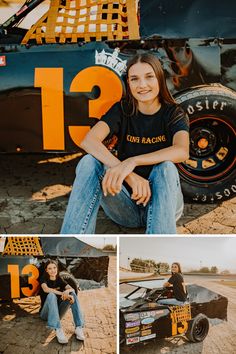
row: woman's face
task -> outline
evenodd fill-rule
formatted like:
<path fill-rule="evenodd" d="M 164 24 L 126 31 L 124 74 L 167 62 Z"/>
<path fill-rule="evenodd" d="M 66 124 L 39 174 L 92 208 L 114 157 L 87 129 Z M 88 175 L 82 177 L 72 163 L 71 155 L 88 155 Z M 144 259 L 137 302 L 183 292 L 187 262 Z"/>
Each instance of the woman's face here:
<path fill-rule="evenodd" d="M 46 269 L 46 273 L 47 272 L 50 278 L 55 278 L 57 275 L 58 270 L 56 265 L 54 263 L 50 263 L 50 265 L 49 263 Z"/>
<path fill-rule="evenodd" d="M 153 69 L 151 65 L 144 63 L 138 62 L 130 67 L 128 74 L 128 82 L 130 89 L 131 93 L 135 99 L 139 102 L 144 103 L 149 103 L 155 101 L 153 100 L 158 100 L 159 90 L 159 84 L 157 78 Z"/>
<path fill-rule="evenodd" d="M 178 273 L 179 272 L 179 268 L 177 264 L 173 263 L 175 264 L 172 264 L 171 268 L 171 272 L 174 273 Z"/>

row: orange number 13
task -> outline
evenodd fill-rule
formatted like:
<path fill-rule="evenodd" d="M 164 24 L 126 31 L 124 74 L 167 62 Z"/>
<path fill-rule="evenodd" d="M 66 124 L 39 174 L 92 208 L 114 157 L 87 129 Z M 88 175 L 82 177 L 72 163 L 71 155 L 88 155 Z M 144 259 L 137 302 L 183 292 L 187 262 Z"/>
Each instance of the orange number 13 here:
<path fill-rule="evenodd" d="M 26 296 L 30 296 L 34 295 L 39 286 L 38 278 L 39 276 L 39 272 L 37 268 L 33 265 L 31 264 L 27 264 L 29 265 L 24 266 L 22 270 L 22 275 L 29 275 L 28 280 L 28 284 L 31 285 L 31 288 L 27 287 L 22 287 L 21 289 L 22 293 Z M 12 298 L 19 298 L 20 296 L 20 280 L 19 265 L 10 265 L 12 264 L 8 265 L 8 273 L 10 273 L 11 297 Z"/>
<path fill-rule="evenodd" d="M 35 81 L 34 85 L 41 88 L 42 112 L 43 146 L 44 150 L 65 150 L 64 117 L 63 79 L 63 68 L 35 68 Z M 106 113 L 113 104 L 121 99 L 123 90 L 121 79 L 112 71 L 106 68 L 98 66 L 93 66 L 82 70 L 73 78 L 70 88 L 70 92 L 91 92 L 94 86 L 99 86 L 100 90 L 100 96 L 96 99 L 89 101 L 89 117 L 97 118 L 100 119 L 102 115 Z M 69 126 L 69 133 L 71 138 L 77 146 L 91 127 L 89 126 Z M 74 113 L 79 115 L 79 111 Z"/>

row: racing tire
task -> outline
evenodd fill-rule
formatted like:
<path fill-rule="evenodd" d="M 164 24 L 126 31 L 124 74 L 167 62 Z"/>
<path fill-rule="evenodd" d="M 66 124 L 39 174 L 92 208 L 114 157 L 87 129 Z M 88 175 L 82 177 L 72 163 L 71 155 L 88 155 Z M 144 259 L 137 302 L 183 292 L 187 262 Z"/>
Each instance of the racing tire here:
<path fill-rule="evenodd" d="M 61 278 L 65 281 L 74 289 L 76 294 L 78 294 L 78 285 L 76 280 L 70 273 L 64 272 L 60 272 L 60 274 L 59 274 Z"/>
<path fill-rule="evenodd" d="M 208 318 L 204 315 L 202 314 L 198 314 L 193 320 L 188 330 L 185 335 L 189 341 L 194 342 L 202 342 L 206 337 L 208 333 L 209 329 L 209 322 Z"/>
<path fill-rule="evenodd" d="M 236 93 L 224 86 L 215 84 L 210 86 L 199 86 L 184 92 L 176 97 L 176 100 L 188 114 L 190 121 L 190 158 L 183 163 L 177 165 L 180 175 L 182 188 L 186 201 L 204 203 L 217 203 L 231 198 L 236 195 Z"/>

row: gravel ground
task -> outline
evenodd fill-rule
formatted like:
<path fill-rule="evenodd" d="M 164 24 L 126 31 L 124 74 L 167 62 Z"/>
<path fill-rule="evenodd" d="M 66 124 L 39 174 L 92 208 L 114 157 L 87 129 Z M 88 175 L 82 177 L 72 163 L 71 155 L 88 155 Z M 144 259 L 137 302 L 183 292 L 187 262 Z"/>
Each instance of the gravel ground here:
<path fill-rule="evenodd" d="M 71 155 L 39 154 L 9 155 L 1 155 L 0 160 L 0 234 L 12 234 L 16 233 L 21 234 L 55 234 L 59 233 L 68 200 L 68 198 L 74 178 L 74 171 L 81 155 L 81 153 Z M 177 224 L 177 233 L 182 234 L 236 234 L 236 197 L 220 204 L 186 204 L 183 215 Z M 102 210 L 99 211 L 96 233 L 101 234 L 135 234 L 144 233 L 144 229 L 130 229 L 122 227 L 114 223 L 106 217 Z"/>

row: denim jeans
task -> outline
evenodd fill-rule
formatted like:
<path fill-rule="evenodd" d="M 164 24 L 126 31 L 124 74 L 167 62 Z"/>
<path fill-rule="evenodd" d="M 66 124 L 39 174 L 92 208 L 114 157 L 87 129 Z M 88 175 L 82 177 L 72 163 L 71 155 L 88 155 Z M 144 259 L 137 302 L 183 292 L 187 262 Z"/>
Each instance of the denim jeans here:
<path fill-rule="evenodd" d="M 180 218 L 183 210 L 183 196 L 181 190 L 178 172 L 174 164 L 169 161 L 154 165 L 150 174 L 149 179 L 151 190 L 151 198 L 146 207 L 137 204 L 131 198 L 127 190 L 123 185 L 121 192 L 114 196 L 109 195 L 104 198 L 101 185 L 106 169 L 104 165 L 92 156 L 88 154 L 81 159 L 76 169 L 76 175 L 65 216 L 61 230 L 61 234 L 91 234 L 95 233 L 97 215 L 100 204 L 108 217 L 118 224 L 127 227 L 146 227 L 146 234 L 176 234 L 176 220 Z"/>
<path fill-rule="evenodd" d="M 67 300 L 61 301 L 58 306 L 58 302 L 56 294 L 52 293 L 48 294 L 42 309 L 40 313 L 40 317 L 44 320 L 47 321 L 47 326 L 53 329 L 57 329 L 62 327 L 61 326 L 60 320 L 64 315 L 69 308 L 70 306 L 72 311 L 75 327 L 84 325 L 83 317 L 78 298 L 74 291 L 70 293 L 72 295 L 74 299 L 74 303 L 72 304 Z"/>
<path fill-rule="evenodd" d="M 169 305 L 177 305 L 181 306 L 185 305 L 186 302 L 184 301 L 180 301 L 174 298 L 170 298 L 166 299 L 161 299 L 157 301 L 158 304 Z"/>

